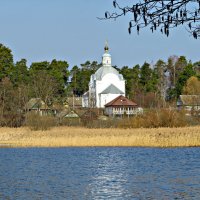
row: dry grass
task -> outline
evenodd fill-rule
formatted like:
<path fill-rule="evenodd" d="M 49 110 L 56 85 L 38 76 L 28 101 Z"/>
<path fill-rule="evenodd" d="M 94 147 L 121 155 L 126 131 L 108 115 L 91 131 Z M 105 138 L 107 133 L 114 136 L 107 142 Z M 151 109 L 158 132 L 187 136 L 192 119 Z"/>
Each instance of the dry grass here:
<path fill-rule="evenodd" d="M 85 128 L 63 127 L 59 127 L 46 131 L 31 131 L 27 128 L 0 128 L 0 147 L 56 147 L 79 146 L 131 146 L 140 147 L 138 146 L 147 147 L 177 147 L 196 146 L 200 146 L 200 126 L 196 127 L 172 128 L 157 128 L 147 129 L 143 128 L 137 129 L 89 129 Z"/>

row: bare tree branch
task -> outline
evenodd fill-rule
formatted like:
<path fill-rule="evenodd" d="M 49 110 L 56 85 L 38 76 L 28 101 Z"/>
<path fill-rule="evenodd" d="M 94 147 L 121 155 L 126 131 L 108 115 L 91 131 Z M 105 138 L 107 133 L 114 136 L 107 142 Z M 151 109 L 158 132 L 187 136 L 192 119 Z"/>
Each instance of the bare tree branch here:
<path fill-rule="evenodd" d="M 115 0 L 113 2 L 113 6 L 116 10 L 116 12 L 111 12 L 105 11 L 105 17 L 97 18 L 102 20 L 109 19 L 116 19 L 123 16 L 127 15 L 129 12 L 132 16 L 132 18 L 129 22 L 128 32 L 131 34 L 133 28 L 136 28 L 138 35 L 142 28 L 149 27 L 152 32 L 157 30 L 169 37 L 170 29 L 175 28 L 179 26 L 184 24 L 189 33 L 196 39 L 200 36 L 200 0 L 135 0 L 133 5 L 123 7 L 119 5 L 119 3 Z"/>

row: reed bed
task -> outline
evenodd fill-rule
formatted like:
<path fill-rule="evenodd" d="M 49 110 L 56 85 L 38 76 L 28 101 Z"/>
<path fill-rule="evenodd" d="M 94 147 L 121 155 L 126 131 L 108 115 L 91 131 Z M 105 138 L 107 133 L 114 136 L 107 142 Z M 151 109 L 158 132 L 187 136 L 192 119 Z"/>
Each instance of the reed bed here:
<path fill-rule="evenodd" d="M 22 128 L 0 128 L 0 147 L 71 147 L 106 146 L 143 147 L 185 147 L 200 146 L 200 125 L 195 127 L 171 128 L 155 128 L 149 129 L 145 128 L 133 129 L 89 129 L 85 128 L 65 127 L 56 127 L 46 131 L 30 131 L 30 129 L 24 127 Z"/>

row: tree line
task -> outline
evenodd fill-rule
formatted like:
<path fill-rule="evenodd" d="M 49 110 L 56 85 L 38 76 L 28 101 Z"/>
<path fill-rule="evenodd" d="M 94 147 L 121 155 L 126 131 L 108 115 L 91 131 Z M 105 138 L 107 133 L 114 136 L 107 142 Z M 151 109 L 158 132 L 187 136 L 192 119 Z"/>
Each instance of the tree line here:
<path fill-rule="evenodd" d="M 146 62 L 142 65 L 136 65 L 132 67 L 126 66 L 119 68 L 116 66 L 112 66 L 120 72 L 123 76 L 126 81 L 126 96 L 135 101 L 140 105 L 146 107 L 151 107 L 164 106 L 167 102 L 171 102 L 175 101 L 181 94 L 185 93 L 184 87 L 186 86 L 187 81 L 191 77 L 197 77 L 197 86 L 196 87 L 200 87 L 198 80 L 200 77 L 200 62 L 193 63 L 187 60 L 185 56 L 170 56 L 166 62 L 160 59 L 154 64 L 150 64 Z M 75 65 L 70 72 L 71 76 L 71 82 L 68 89 L 72 88 L 74 95 L 79 96 L 83 95 L 88 89 L 88 84 L 91 76 L 102 64 L 95 61 L 91 62 L 87 61 L 79 67 Z M 187 92 L 187 94 L 197 94 L 194 92 Z M 195 87 L 195 82 L 191 87 Z M 195 89 L 192 91 L 196 91 Z"/>
<path fill-rule="evenodd" d="M 62 61 L 54 59 L 50 62 L 45 61 L 41 62 L 33 62 L 28 68 L 26 59 L 22 59 L 14 64 L 12 50 L 2 44 L 0 44 L 0 125 L 10 124 L 13 126 L 20 124 L 24 117 L 21 113 L 28 101 L 32 98 L 41 98 L 48 106 L 52 106 L 54 103 L 63 104 L 66 98 L 70 96 L 82 96 L 88 89 L 90 77 L 97 69 L 101 67 L 101 64 L 96 61 L 87 61 L 79 66 L 74 66 L 70 69 L 67 61 Z M 189 61 L 183 56 L 170 56 L 166 62 L 159 60 L 154 64 L 150 64 L 146 62 L 142 65 L 136 65 L 132 67 L 126 66 L 119 68 L 117 66 L 113 66 L 121 73 L 126 81 L 126 96 L 135 101 L 141 106 L 150 107 L 164 106 L 168 102 L 176 100 L 179 95 L 183 93 L 189 94 L 198 93 L 200 74 L 200 62 L 193 63 Z M 187 82 L 192 76 L 192 79 L 187 84 Z"/>

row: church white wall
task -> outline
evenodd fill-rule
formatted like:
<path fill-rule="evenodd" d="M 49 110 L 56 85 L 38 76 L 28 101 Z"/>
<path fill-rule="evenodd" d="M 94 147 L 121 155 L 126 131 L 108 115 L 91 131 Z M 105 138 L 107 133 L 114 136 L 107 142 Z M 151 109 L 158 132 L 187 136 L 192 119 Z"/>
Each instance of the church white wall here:
<path fill-rule="evenodd" d="M 99 93 L 106 89 L 110 84 L 112 84 L 116 86 L 118 88 L 123 92 L 125 93 L 125 81 L 123 80 L 119 80 L 118 76 L 114 74 L 108 74 L 106 75 L 105 75 L 101 81 L 97 81 L 96 85 L 96 89 L 97 91 L 95 92 Z"/>
<path fill-rule="evenodd" d="M 113 84 L 114 85 L 123 92 L 125 93 L 125 82 L 124 80 L 120 80 L 118 76 L 116 74 L 112 74 L 108 73 L 110 74 L 105 75 L 102 80 L 102 82 L 108 82 L 110 86 L 110 84 Z"/>
<path fill-rule="evenodd" d="M 108 103 L 117 97 L 121 95 L 119 94 L 101 94 L 100 97 L 100 107 L 103 108 L 104 108 L 104 105 Z"/>
<path fill-rule="evenodd" d="M 100 106 L 101 108 L 105 106 L 104 105 L 120 95 L 121 94 L 106 94 L 106 95 L 110 95 L 106 97 L 104 93 L 100 96 L 99 94 L 109 86 L 112 84 L 114 85 L 121 90 L 124 94 L 123 95 L 125 96 L 125 82 L 124 80 L 120 80 L 117 75 L 109 73 L 110 74 L 106 74 L 101 81 L 96 81 L 96 97 L 97 97 L 96 101 L 96 105 L 99 109 Z"/>

